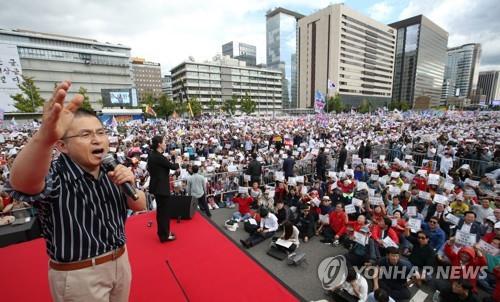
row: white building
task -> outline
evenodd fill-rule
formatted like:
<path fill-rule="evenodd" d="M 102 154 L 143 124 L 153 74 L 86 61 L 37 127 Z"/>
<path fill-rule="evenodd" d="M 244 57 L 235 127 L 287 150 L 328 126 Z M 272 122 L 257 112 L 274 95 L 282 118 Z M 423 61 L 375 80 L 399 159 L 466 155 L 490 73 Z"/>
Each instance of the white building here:
<path fill-rule="evenodd" d="M 175 101 L 179 101 L 182 90 L 183 82 L 188 98 L 196 97 L 202 104 L 205 111 L 209 110 L 207 103 L 212 99 L 216 100 L 218 109 L 226 99 L 231 99 L 233 95 L 238 97 L 239 99 L 247 93 L 257 104 L 256 114 L 270 114 L 282 108 L 282 75 L 280 71 L 254 67 L 247 67 L 245 62 L 236 59 L 232 59 L 227 56 L 216 56 L 213 61 L 201 63 L 192 61 L 185 61 L 171 69 L 173 97 Z"/>
<path fill-rule="evenodd" d="M 316 90 L 331 95 L 338 92 L 341 96 L 344 103 L 357 106 L 365 99 L 369 101 L 376 106 L 386 105 L 391 99 L 396 38 L 396 30 L 359 13 L 342 4 L 331 5 L 313 14 L 302 18 L 298 21 L 299 29 L 299 108 L 313 107 Z M 335 91 L 328 90 L 328 79 L 336 85 Z"/>
<path fill-rule="evenodd" d="M 117 44 L 104 43 L 89 39 L 21 30 L 12 30 L 0 29 L 0 49 L 17 47 L 18 56 L 22 69 L 22 75 L 29 77 L 33 77 L 36 85 L 40 90 L 41 96 L 46 99 L 51 97 L 55 84 L 63 80 L 70 80 L 74 83 L 70 92 L 77 92 L 80 87 L 87 89 L 89 98 L 95 109 L 100 109 L 101 89 L 109 89 L 132 88 L 132 83 L 130 61 L 130 47 Z M 4 107 L 10 107 L 12 101 L 7 94 L 0 94 L 0 104 Z"/>
<path fill-rule="evenodd" d="M 470 98 L 471 94 L 475 92 L 479 75 L 479 65 L 481 50 L 480 44 L 471 43 L 447 49 L 447 63 L 445 67 L 444 80 L 442 92 L 442 98 L 446 100 L 449 97 L 455 97 Z"/>

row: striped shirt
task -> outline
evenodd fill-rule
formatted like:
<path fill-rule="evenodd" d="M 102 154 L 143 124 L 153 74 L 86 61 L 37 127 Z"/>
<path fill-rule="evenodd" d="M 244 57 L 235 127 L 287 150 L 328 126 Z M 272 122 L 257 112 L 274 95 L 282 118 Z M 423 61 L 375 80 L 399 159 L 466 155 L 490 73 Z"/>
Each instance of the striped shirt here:
<path fill-rule="evenodd" d="M 118 248 L 124 245 L 126 240 L 124 230 L 124 226 L 127 215 L 126 196 L 121 191 L 117 185 L 113 184 L 102 167 L 97 179 L 85 171 L 66 155 L 62 154 L 59 158 L 53 161 L 45 181 L 45 187 L 42 193 L 33 196 L 14 191 L 7 186 L 13 198 L 32 203 L 38 210 L 42 228 L 42 234 L 45 239 L 47 252 L 50 258 L 59 262 L 67 262 L 78 261 L 94 257 Z"/>

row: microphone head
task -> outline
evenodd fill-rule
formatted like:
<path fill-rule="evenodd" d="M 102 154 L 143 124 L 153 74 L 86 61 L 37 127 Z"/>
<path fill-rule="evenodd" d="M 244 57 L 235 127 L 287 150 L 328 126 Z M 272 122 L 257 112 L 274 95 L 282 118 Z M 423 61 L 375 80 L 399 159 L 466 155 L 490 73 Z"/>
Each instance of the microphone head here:
<path fill-rule="evenodd" d="M 102 160 L 102 164 L 103 164 L 106 170 L 111 171 L 116 167 L 116 163 L 115 159 L 112 154 L 110 154 L 108 153 Z"/>

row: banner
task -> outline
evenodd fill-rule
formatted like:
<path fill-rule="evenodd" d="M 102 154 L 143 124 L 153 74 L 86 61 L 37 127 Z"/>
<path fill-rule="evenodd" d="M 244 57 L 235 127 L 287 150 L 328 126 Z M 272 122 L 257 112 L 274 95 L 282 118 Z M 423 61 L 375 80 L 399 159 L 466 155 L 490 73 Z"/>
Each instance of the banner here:
<path fill-rule="evenodd" d="M 315 112 L 317 113 L 322 113 L 326 103 L 325 98 L 325 97 L 320 91 L 316 91 L 315 96 Z"/>

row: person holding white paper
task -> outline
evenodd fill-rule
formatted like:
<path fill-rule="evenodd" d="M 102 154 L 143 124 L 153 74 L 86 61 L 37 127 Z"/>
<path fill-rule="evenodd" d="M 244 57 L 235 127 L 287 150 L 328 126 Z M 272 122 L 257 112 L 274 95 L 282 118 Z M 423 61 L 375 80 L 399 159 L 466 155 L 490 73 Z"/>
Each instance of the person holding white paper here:
<path fill-rule="evenodd" d="M 292 252 L 294 251 L 298 248 L 300 244 L 299 237 L 299 230 L 292 222 L 288 221 L 283 224 L 283 232 L 276 243 L 276 247 L 287 252 Z M 286 247 L 282 245 L 279 244 L 283 242 L 287 244 L 292 244 L 288 247 Z"/>

